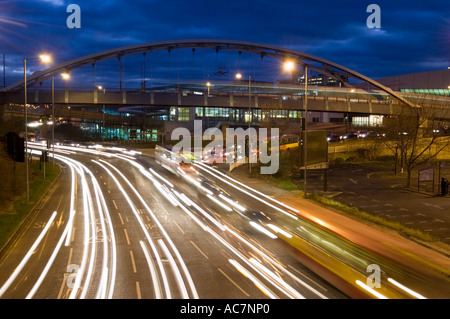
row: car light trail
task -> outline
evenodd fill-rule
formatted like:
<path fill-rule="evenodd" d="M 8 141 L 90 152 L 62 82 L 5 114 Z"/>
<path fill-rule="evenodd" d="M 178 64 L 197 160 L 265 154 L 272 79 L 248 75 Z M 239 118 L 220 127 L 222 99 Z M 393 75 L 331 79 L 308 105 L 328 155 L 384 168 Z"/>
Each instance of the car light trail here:
<path fill-rule="evenodd" d="M 149 168 L 150 172 L 157 177 L 163 181 L 168 184 L 169 187 L 173 188 L 175 186 L 165 178 L 163 177 L 152 169 L 153 168 Z"/>
<path fill-rule="evenodd" d="M 158 239 L 158 243 L 162 249 L 165 255 L 168 260 L 172 270 L 175 276 L 177 284 L 181 293 L 183 299 L 188 299 L 189 297 L 188 292 L 180 272 L 177 266 L 173 257 L 167 247 L 164 243 L 162 239 Z"/>
<path fill-rule="evenodd" d="M 167 299 L 171 299 L 171 294 L 167 277 L 158 252 L 157 251 L 152 239 L 139 215 L 139 213 L 136 208 L 132 201 L 114 174 L 106 167 L 101 163 L 97 161 L 93 160 L 92 161 L 102 167 L 113 179 L 127 201 L 135 216 L 151 247 L 157 261 L 163 282 L 164 287 L 166 294 Z M 102 160 L 101 161 L 115 169 L 115 167 L 108 163 Z"/>
<path fill-rule="evenodd" d="M 9 278 L 1 288 L 0 291 L 0 298 L 13 282 L 34 253 L 34 252 L 48 231 L 52 224 L 57 214 L 55 210 L 52 214 L 46 225 L 25 256 Z"/>
<path fill-rule="evenodd" d="M 266 225 L 273 230 L 278 233 L 280 233 L 284 236 L 288 238 L 292 238 L 292 235 L 285 231 L 279 227 L 275 225 L 271 224 Z"/>
<path fill-rule="evenodd" d="M 154 264 L 146 247 L 145 248 L 145 244 L 141 239 L 140 244 L 146 258 L 149 268 L 152 279 L 152 281 L 156 297 L 156 299 L 162 299 L 162 293 L 158 278 L 156 269 Z"/>
<path fill-rule="evenodd" d="M 405 291 L 409 294 L 419 299 L 428 299 L 418 293 L 403 285 L 391 278 L 388 278 L 389 283 L 390 282 L 401 289 Z"/>
<path fill-rule="evenodd" d="M 264 197 L 286 208 L 295 212 L 299 213 L 299 211 L 298 210 L 283 203 L 261 192 L 260 192 L 237 180 L 232 178 L 229 176 L 215 169 L 210 167 L 205 164 L 196 162 L 194 165 L 200 166 L 206 168 L 206 170 L 208 170 L 213 171 L 220 175 L 225 177 L 230 180 L 258 194 L 259 195 Z"/>
<path fill-rule="evenodd" d="M 217 199 L 213 196 L 209 194 L 206 196 L 223 208 L 227 211 L 231 212 L 232 210 L 231 208 L 223 203 L 219 200 Z"/>
<path fill-rule="evenodd" d="M 253 194 L 246 191 L 240 187 L 222 178 L 213 172 L 208 169 L 210 169 L 208 166 L 207 172 L 225 183 L 226 183 L 242 192 L 256 199 L 273 208 L 290 217 L 298 221 L 298 217 L 268 202 Z M 278 202 L 279 204 L 283 204 L 269 197 L 268 196 L 258 192 L 260 195 L 264 195 L 264 197 L 268 197 L 269 199 Z M 241 185 L 246 186 L 238 181 L 234 181 L 237 183 Z M 205 164 L 200 164 L 205 166 L 207 167 Z M 221 175 L 223 173 L 217 172 Z M 225 176 L 230 179 L 229 177 L 223 174 Z M 246 187 L 249 189 L 254 190 L 248 187 Z M 197 164 L 193 164 L 197 166 L 199 165 Z M 284 203 L 283 206 L 285 206 Z"/>
<path fill-rule="evenodd" d="M 356 283 L 364 289 L 369 292 L 375 296 L 380 299 L 389 299 L 372 288 L 365 284 L 359 280 L 356 280 Z"/>
<path fill-rule="evenodd" d="M 276 235 L 267 230 L 263 227 L 255 222 L 251 221 L 250 224 L 250 225 L 266 235 L 273 239 L 279 238 Z"/>
<path fill-rule="evenodd" d="M 162 225 L 156 216 L 136 189 L 126 177 L 115 167 L 109 163 L 108 163 L 103 160 L 99 160 L 106 164 L 116 171 L 123 179 L 139 199 L 155 222 L 158 226 L 161 232 L 164 236 L 177 258 L 188 282 L 189 286 L 194 298 L 198 299 L 198 294 L 196 290 L 195 286 L 187 268 L 181 256 L 170 237 L 167 233 Z M 142 223 L 141 219 L 139 217 L 140 223 Z M 146 171 L 143 169 L 142 167 L 142 171 Z M 145 233 L 149 236 L 145 230 Z M 110 172 L 108 173 L 113 176 Z M 141 227 L 146 228 L 142 225 Z M 134 164 L 135 166 L 138 164 Z"/>
<path fill-rule="evenodd" d="M 271 279 L 271 283 L 275 286 L 293 299 L 305 299 L 305 298 L 278 276 L 267 268 L 254 258 L 250 258 L 250 262 L 260 270 Z"/>
<path fill-rule="evenodd" d="M 279 298 L 260 281 L 242 266 L 236 261 L 232 259 L 229 259 L 229 262 L 241 273 L 246 277 L 250 279 L 255 285 L 257 287 L 266 295 L 272 299 L 277 299 Z"/>
<path fill-rule="evenodd" d="M 242 212 L 243 212 L 247 209 L 246 208 L 240 205 L 236 202 L 235 202 L 229 198 L 228 198 L 222 194 L 219 194 L 220 199 L 221 198 L 236 208 Z"/>

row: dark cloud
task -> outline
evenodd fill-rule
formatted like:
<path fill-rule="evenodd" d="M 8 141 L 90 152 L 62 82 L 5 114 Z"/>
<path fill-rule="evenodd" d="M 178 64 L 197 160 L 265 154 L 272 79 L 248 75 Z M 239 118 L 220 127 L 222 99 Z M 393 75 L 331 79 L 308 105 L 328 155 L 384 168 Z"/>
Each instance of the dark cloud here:
<path fill-rule="evenodd" d="M 238 1 L 234 0 L 222 1 L 177 0 L 165 1 L 148 0 L 136 1 L 114 1 L 20 0 L 0 2 L 0 53 L 6 53 L 8 64 L 8 82 L 15 77 L 14 68 L 20 68 L 21 57 L 44 51 L 52 52 L 58 62 L 120 46 L 156 41 L 195 38 L 208 38 L 238 40 L 271 44 L 292 48 L 330 60 L 374 78 L 450 67 L 450 20 L 447 0 L 411 1 L 363 0 L 281 1 Z M 70 29 L 65 25 L 68 14 L 65 7 L 75 1 L 81 8 L 81 29 Z M 381 6 L 381 29 L 370 29 L 365 25 L 368 14 L 365 9 L 371 2 Z M 141 60 L 139 56 L 135 70 L 138 78 Z M 178 63 L 188 62 L 190 58 L 188 54 L 184 59 L 179 58 Z M 115 66 L 112 64 L 103 68 L 114 70 Z M 214 53 L 210 58 L 214 61 Z"/>

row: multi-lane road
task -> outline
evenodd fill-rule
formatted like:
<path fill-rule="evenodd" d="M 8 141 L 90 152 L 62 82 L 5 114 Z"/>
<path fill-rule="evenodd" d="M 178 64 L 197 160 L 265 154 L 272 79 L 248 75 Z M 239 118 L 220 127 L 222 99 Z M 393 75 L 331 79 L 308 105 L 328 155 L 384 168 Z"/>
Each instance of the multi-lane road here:
<path fill-rule="evenodd" d="M 386 256 L 355 242 L 354 237 L 348 236 L 338 230 L 331 231 L 324 226 L 332 222 L 322 216 L 315 220 L 302 214 L 309 209 L 284 203 L 260 192 L 216 169 L 201 163 L 189 166 L 188 170 L 175 174 L 158 164 L 153 157 L 117 148 L 90 148 L 58 147 L 54 159 L 62 167 L 61 175 L 37 205 L 0 258 L 0 298 L 44 298 L 55 299 L 88 298 L 214 299 L 305 298 L 309 299 L 378 298 L 448 298 L 450 294 L 446 276 L 425 267 L 408 267 L 408 258 L 417 259 L 406 254 L 402 247 L 394 246 L 399 256 Z M 381 288 L 366 285 L 381 282 Z M 370 264 L 374 273 L 366 272 Z M 377 265 L 382 269 L 378 274 L 375 269 Z M 37 150 L 42 146 L 30 145 Z"/>

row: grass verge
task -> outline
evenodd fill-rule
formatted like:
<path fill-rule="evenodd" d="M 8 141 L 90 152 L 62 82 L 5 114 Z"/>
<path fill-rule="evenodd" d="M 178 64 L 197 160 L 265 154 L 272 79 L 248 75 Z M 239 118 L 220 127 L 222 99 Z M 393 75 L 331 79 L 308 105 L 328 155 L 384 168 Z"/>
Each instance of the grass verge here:
<path fill-rule="evenodd" d="M 43 171 L 41 169 L 39 161 L 31 163 L 30 168 L 30 183 L 29 187 L 30 191 L 29 198 L 29 202 L 26 201 L 26 194 L 17 197 L 12 206 L 11 210 L 0 215 L 0 251 L 28 215 L 32 209 L 47 190 L 60 173 L 60 167 L 57 165 L 54 166 L 48 163 L 46 165 L 46 178 L 44 179 Z"/>

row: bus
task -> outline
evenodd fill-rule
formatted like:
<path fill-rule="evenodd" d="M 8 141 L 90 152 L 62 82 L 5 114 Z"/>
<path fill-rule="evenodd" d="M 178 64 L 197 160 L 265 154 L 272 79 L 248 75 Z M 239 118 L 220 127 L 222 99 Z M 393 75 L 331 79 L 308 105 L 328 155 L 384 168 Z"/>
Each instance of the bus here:
<path fill-rule="evenodd" d="M 268 143 L 268 150 L 271 151 L 272 143 L 272 138 L 278 138 L 279 150 L 282 151 L 288 151 L 292 149 L 295 149 L 299 147 L 299 136 L 297 135 L 284 135 L 280 137 L 271 137 L 263 142 Z"/>

